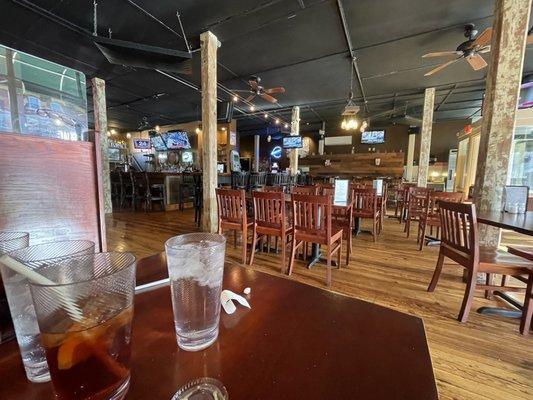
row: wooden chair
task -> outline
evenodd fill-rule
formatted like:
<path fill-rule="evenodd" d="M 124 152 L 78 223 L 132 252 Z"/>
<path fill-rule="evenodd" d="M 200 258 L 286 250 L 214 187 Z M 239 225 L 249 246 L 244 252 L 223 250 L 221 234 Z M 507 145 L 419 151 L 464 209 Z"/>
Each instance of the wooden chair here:
<path fill-rule="evenodd" d="M 376 194 L 376 190 L 372 188 L 355 188 L 351 190 L 352 210 L 353 218 L 366 219 L 372 219 L 372 234 L 374 242 L 376 241 L 378 236 L 382 229 L 382 221 L 378 205 L 378 197 Z"/>
<path fill-rule="evenodd" d="M 428 193 L 432 191 L 432 189 L 419 187 L 409 187 L 407 191 L 406 210 L 407 208 L 406 222 L 404 230 L 406 233 L 407 239 L 410 235 L 410 230 L 412 221 L 419 221 L 426 207 Z"/>
<path fill-rule="evenodd" d="M 385 216 L 386 218 L 387 212 L 387 203 L 388 191 L 388 187 L 387 183 L 383 180 L 382 191 L 381 196 L 378 197 L 378 208 L 380 212 L 381 218 L 381 223 L 383 227 Z"/>
<path fill-rule="evenodd" d="M 286 247 L 290 235 L 292 235 L 292 227 L 289 226 L 286 216 L 285 194 L 281 192 L 265 192 L 253 191 L 252 195 L 254 215 L 253 224 L 253 239 L 249 264 L 253 265 L 254 256 L 256 249 L 258 239 L 272 236 L 279 237 L 281 242 L 281 247 L 282 261 L 281 272 L 286 274 Z"/>
<path fill-rule="evenodd" d="M 181 173 L 180 178 L 178 189 L 178 207 L 180 211 L 184 211 L 184 204 L 187 202 L 194 202 L 194 179 L 193 174 L 187 173 Z"/>
<path fill-rule="evenodd" d="M 441 224 L 441 244 L 438 259 L 433 277 L 427 291 L 433 292 L 438 282 L 444 262 L 445 257 L 454 261 L 467 270 L 467 283 L 465 293 L 458 318 L 459 322 L 466 322 L 472 303 L 475 289 L 510 291 L 523 291 L 523 288 L 504 286 L 496 286 L 477 283 L 477 273 L 493 273 L 505 275 L 528 275 L 530 283 L 533 278 L 533 269 L 522 259 L 504 252 L 486 248 L 480 248 L 478 241 L 477 224 L 475 205 L 471 204 L 444 202 L 439 202 L 439 209 Z"/>
<path fill-rule="evenodd" d="M 165 179 L 164 175 L 160 174 L 149 174 L 145 171 L 144 173 L 146 177 L 147 193 L 147 206 L 150 211 L 152 211 L 154 203 L 159 203 L 161 206 L 161 210 L 165 212 L 166 206 L 166 190 Z"/>
<path fill-rule="evenodd" d="M 327 246 L 326 258 L 327 260 L 326 283 L 329 288 L 331 285 L 331 261 L 333 254 L 337 253 L 337 261 L 340 268 L 340 264 L 342 243 L 342 229 L 333 228 L 332 223 L 332 207 L 331 196 L 323 195 L 312 195 L 292 194 L 291 199 L 293 219 L 293 239 L 291 249 L 291 258 L 289 266 L 289 275 L 292 273 L 296 252 L 304 243 L 308 242 Z"/>
<path fill-rule="evenodd" d="M 330 190 L 328 189 L 334 189 L 334 183 L 326 182 L 323 183 L 322 184 L 321 182 L 319 192 L 322 194 L 326 194 L 324 193 Z"/>
<path fill-rule="evenodd" d="M 194 182 L 194 208 L 195 214 L 194 218 L 196 226 L 199 227 L 201 226 L 201 221 L 203 205 L 203 178 L 202 174 L 193 174 Z"/>
<path fill-rule="evenodd" d="M 313 195 L 317 195 L 319 187 L 314 185 L 309 185 L 311 186 L 296 186 L 292 188 L 291 193 L 292 194 L 300 194 Z"/>
<path fill-rule="evenodd" d="M 523 313 L 523 317 L 521 321 L 520 330 L 521 334 L 528 334 L 529 330 L 533 330 L 533 279 L 531 274 L 530 277 L 526 282 L 527 286 L 526 290 L 526 294 L 524 302 Z M 513 246 L 508 248 L 509 253 L 523 258 L 529 261 L 533 269 L 533 247 L 527 247 L 523 246 L 517 247 Z M 520 278 L 519 276 L 514 278 Z"/>
<path fill-rule="evenodd" d="M 251 173 L 249 177 L 249 190 L 255 190 L 261 188 L 263 188 L 266 184 L 266 174 L 263 172 L 260 172 L 256 173 Z"/>
<path fill-rule="evenodd" d="M 419 250 L 421 251 L 424 245 L 427 227 L 430 227 L 430 234 L 433 234 L 433 228 L 436 228 L 436 235 L 439 236 L 440 228 L 439 202 L 443 201 L 455 203 L 460 203 L 464 194 L 457 192 L 436 192 L 432 191 L 427 193 L 427 197 L 424 210 L 420 216 L 417 240 L 419 243 Z"/>
<path fill-rule="evenodd" d="M 406 183 L 399 184 L 396 195 L 396 201 L 395 216 L 397 216 L 399 220 L 399 223 L 401 223 L 405 217 L 407 201 L 408 201 L 409 189 L 411 187 L 416 187 L 416 183 Z M 399 210 L 399 215 L 398 213 Z"/>
<path fill-rule="evenodd" d="M 249 179 L 250 175 L 246 172 L 241 172 L 235 171 L 231 173 L 231 188 L 235 190 L 237 190 L 242 189 L 247 190 L 249 183 Z"/>
<path fill-rule="evenodd" d="M 226 230 L 234 230 L 234 246 L 236 249 L 237 237 L 237 231 L 242 231 L 242 263 L 246 265 L 247 255 L 247 244 L 248 230 L 253 224 L 253 222 L 248 222 L 247 217 L 245 192 L 244 189 L 237 190 L 229 189 L 216 189 L 218 212 L 218 233 L 221 234 Z"/>
<path fill-rule="evenodd" d="M 350 258 L 353 250 L 353 227 L 352 206 L 345 208 L 340 208 L 333 206 L 332 211 L 332 226 L 335 228 L 341 228 L 343 232 L 343 239 L 346 243 L 346 265 L 349 265 Z M 323 188 L 323 194 L 330 196 L 333 198 L 334 194 L 334 188 Z"/>

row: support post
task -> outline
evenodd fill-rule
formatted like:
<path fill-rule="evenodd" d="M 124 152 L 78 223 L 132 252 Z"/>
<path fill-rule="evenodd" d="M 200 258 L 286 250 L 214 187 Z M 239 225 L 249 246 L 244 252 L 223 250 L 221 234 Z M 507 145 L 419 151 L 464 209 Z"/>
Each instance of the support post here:
<path fill-rule="evenodd" d="M 416 139 L 416 134 L 412 133 L 413 134 L 409 134 L 408 139 L 407 160 L 406 165 L 406 169 L 405 180 L 408 182 L 412 182 L 413 178 L 413 171 L 414 155 Z"/>
<path fill-rule="evenodd" d="M 14 70 L 13 57 L 13 51 L 7 47 L 5 50 L 5 54 L 7 78 L 7 86 L 8 88 L 10 113 L 11 117 L 12 131 L 17 133 L 21 133 L 20 119 L 19 114 L 19 105 L 17 92 L 16 87 L 16 75 Z"/>
<path fill-rule="evenodd" d="M 319 134 L 318 153 L 319 155 L 323 155 L 324 154 L 325 136 L 325 121 L 322 121 L 322 127 L 320 131 L 319 129 Z"/>
<path fill-rule="evenodd" d="M 508 182 L 509 161 L 510 157 L 518 103 L 531 5 L 531 0 L 496 0 L 491 49 L 491 59 L 488 66 L 478 159 L 474 195 L 474 201 L 479 211 L 501 211 L 503 203 L 503 188 Z M 483 224 L 479 224 L 480 243 L 485 246 L 498 247 L 500 239 L 500 230 Z"/>
<path fill-rule="evenodd" d="M 433 116 L 435 93 L 435 88 L 426 88 L 425 91 L 424 101 L 423 118 L 421 134 L 418 177 L 418 187 L 427 187 L 427 180 L 428 176 L 432 129 L 433 121 Z"/>
<path fill-rule="evenodd" d="M 259 171 L 259 167 L 260 147 L 260 135 L 254 135 L 254 162 L 253 171 L 256 173 L 260 172 Z"/>
<path fill-rule="evenodd" d="M 106 99 L 105 88 L 105 81 L 99 78 L 95 77 L 91 79 L 93 99 L 94 119 L 95 130 L 99 137 L 101 155 L 102 169 L 101 167 L 102 175 L 103 191 L 104 207 L 105 213 L 112 213 L 112 208 L 110 173 L 109 157 L 108 153 L 109 141 L 107 135 L 108 128 L 107 121 Z"/>
<path fill-rule="evenodd" d="M 295 106 L 292 108 L 291 129 L 291 135 L 299 135 L 300 131 L 300 110 L 299 106 Z M 290 171 L 292 176 L 296 176 L 298 169 L 298 149 L 291 149 L 290 158 Z"/>
<path fill-rule="evenodd" d="M 202 159 L 203 181 L 203 214 L 202 219 L 203 231 L 208 232 L 216 232 L 218 228 L 217 217 L 217 206 L 215 189 L 218 183 L 217 166 L 217 60 L 218 38 L 208 30 L 200 35 L 201 47 L 201 76 L 202 98 Z"/>

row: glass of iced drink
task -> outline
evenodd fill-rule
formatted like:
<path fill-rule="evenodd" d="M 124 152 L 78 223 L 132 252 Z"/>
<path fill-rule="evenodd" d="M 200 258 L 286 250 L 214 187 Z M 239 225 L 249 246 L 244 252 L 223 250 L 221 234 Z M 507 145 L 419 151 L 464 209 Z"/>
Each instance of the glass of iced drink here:
<path fill-rule="evenodd" d="M 226 239 L 222 235 L 206 233 L 191 233 L 170 238 L 165 244 L 168 270 L 170 279 L 175 328 L 178 346 L 184 350 L 195 351 L 204 349 L 211 345 L 218 337 L 219 323 L 221 305 L 220 300 L 222 286 Z"/>
<path fill-rule="evenodd" d="M 136 261 L 132 253 L 120 253 L 99 253 L 91 255 L 70 258 L 55 264 L 38 269 L 37 272 L 54 283 L 53 285 L 30 284 L 37 317 L 55 394 L 57 400 L 94 400 L 123 399 L 129 389 L 131 340 Z"/>
<path fill-rule="evenodd" d="M 41 344 L 39 329 L 36 317 L 28 280 L 23 276 L 17 273 L 0 263 L 0 269 L 20 351 L 27 378 L 33 382 L 43 382 L 51 380 L 44 350 Z M 6 253 L 12 258 L 33 269 L 56 263 L 73 256 L 94 254 L 95 245 L 92 241 L 73 240 L 71 241 L 61 241 L 30 246 Z"/>
<path fill-rule="evenodd" d="M 0 274 L 0 344 L 14 337 L 14 330 L 6 295 L 2 279 Z M 0 256 L 14 250 L 20 249 L 29 246 L 29 234 L 25 232 L 0 231 Z"/>

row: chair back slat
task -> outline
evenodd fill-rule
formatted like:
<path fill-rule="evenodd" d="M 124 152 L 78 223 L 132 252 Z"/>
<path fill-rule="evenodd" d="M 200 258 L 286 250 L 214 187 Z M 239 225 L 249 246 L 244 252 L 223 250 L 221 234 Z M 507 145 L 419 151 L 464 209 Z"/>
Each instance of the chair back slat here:
<path fill-rule="evenodd" d="M 252 195 L 254 211 L 254 221 L 257 226 L 270 228 L 274 228 L 282 230 L 285 226 L 285 219 L 286 213 L 284 192 L 265 192 L 253 191 Z"/>
<path fill-rule="evenodd" d="M 219 219 L 233 223 L 246 223 L 247 215 L 246 211 L 245 192 L 243 189 L 239 190 L 227 189 L 216 189 L 217 202 Z"/>
<path fill-rule="evenodd" d="M 472 266 L 476 265 L 479 258 L 479 253 L 477 231 L 477 222 L 475 209 L 475 205 L 442 201 L 439 204 L 439 210 L 441 221 L 441 227 L 442 231 L 441 238 L 441 244 L 446 250 L 446 256 L 459 263 L 466 266 L 468 265 Z"/>
<path fill-rule="evenodd" d="M 308 234 L 323 237 L 331 237 L 331 208 L 332 210 L 331 196 L 323 195 L 292 194 L 291 199 L 293 214 L 293 226 L 295 230 Z"/>

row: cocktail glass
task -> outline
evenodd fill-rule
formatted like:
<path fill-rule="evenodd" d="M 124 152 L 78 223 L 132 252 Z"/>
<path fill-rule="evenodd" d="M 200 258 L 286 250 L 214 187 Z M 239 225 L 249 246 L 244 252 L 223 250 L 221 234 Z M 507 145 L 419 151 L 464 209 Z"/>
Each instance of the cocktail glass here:
<path fill-rule="evenodd" d="M 114 400 L 124 398 L 129 388 L 131 340 L 136 261 L 132 253 L 99 253 L 92 255 L 74 257 L 39 269 L 35 271 L 56 284 L 52 285 L 30 284 L 40 330 L 56 398 L 60 400 Z"/>

